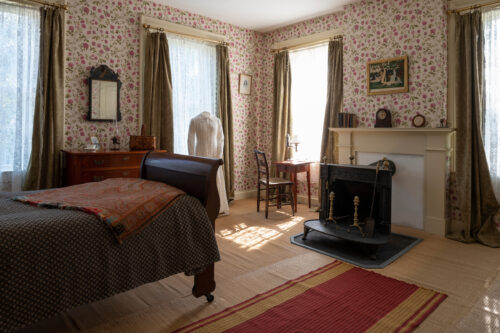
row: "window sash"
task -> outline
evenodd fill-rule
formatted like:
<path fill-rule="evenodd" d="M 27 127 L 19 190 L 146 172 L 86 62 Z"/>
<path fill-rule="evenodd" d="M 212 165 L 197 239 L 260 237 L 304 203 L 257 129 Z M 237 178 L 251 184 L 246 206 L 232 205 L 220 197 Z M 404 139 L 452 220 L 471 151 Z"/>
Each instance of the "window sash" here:
<path fill-rule="evenodd" d="M 0 118 L 2 122 L 0 129 L 0 169 L 2 184 L 11 183 L 11 190 L 20 190 L 25 172 L 28 166 L 31 150 L 33 119 L 38 73 L 40 34 L 40 14 L 38 9 L 22 6 L 0 3 L 0 56 L 0 78 Z"/>
<path fill-rule="evenodd" d="M 328 44 L 290 52 L 290 61 L 292 81 L 291 92 L 292 133 L 299 141 L 298 152 L 294 153 L 294 158 L 301 160 L 319 161 L 320 157 L 323 125 L 327 95 L 328 50 Z"/>
<path fill-rule="evenodd" d="M 218 86 L 216 46 L 213 44 L 180 37 L 176 35 L 168 35 L 172 81 L 174 124 L 174 153 L 188 154 L 187 144 L 189 123 L 192 118 L 205 111 L 217 116 L 217 96 Z"/>

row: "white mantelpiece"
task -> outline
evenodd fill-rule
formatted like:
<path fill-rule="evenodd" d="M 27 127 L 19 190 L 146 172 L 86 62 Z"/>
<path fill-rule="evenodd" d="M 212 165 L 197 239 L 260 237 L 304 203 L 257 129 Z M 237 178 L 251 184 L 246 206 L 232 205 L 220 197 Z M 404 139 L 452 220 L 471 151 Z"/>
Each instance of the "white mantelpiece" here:
<path fill-rule="evenodd" d="M 350 164 L 350 156 L 354 156 L 356 165 L 356 155 L 361 152 L 370 153 L 417 155 L 424 157 L 424 230 L 428 232 L 444 236 L 446 232 L 446 185 L 448 170 L 447 160 L 451 157 L 452 152 L 451 145 L 451 135 L 455 129 L 445 128 L 437 128 L 433 129 L 427 128 L 330 128 L 330 130 L 338 134 L 337 144 L 339 164 Z"/>

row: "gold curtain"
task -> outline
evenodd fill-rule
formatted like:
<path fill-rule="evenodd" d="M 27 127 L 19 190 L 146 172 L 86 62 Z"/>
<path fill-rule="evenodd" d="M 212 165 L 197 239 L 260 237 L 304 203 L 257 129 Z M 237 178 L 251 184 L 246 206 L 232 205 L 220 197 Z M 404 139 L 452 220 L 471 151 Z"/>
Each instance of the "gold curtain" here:
<path fill-rule="evenodd" d="M 457 124 L 456 141 L 456 152 L 457 164 L 456 168 L 457 194 L 461 217 L 459 221 L 453 221 L 453 225 L 459 225 L 461 230 L 446 237 L 468 243 L 477 242 L 493 247 L 500 247 L 500 232 L 496 229 L 494 217 L 500 206 L 496 199 L 493 190 L 482 139 L 480 125 L 484 109 L 483 96 L 483 32 L 480 11 L 456 16 L 456 48 L 457 59 L 455 89 L 455 99 Z"/>
<path fill-rule="evenodd" d="M 291 98 L 291 72 L 289 54 L 287 50 L 276 54 L 274 60 L 275 60 L 274 71 L 274 101 L 273 112 L 272 153 L 272 162 L 285 160 L 289 158 L 286 140 L 287 134 L 291 135 L 292 129 Z"/>
<path fill-rule="evenodd" d="M 63 145 L 64 91 L 64 10 L 59 8 L 40 8 L 40 14 L 41 30 L 39 71 L 36 95 L 32 141 L 32 150 L 24 186 L 24 190 L 33 190 L 51 188 L 60 186 L 61 180 L 60 151 Z"/>
<path fill-rule="evenodd" d="M 172 153 L 174 149 L 173 116 L 172 91 L 172 83 L 168 43 L 165 32 L 157 32 L 153 33 L 147 32 L 145 47 L 144 91 L 143 118 L 143 122 L 147 135 L 156 136 L 157 149 L 164 149 Z"/>
<path fill-rule="evenodd" d="M 233 122 L 232 105 L 230 80 L 229 59 L 228 50 L 227 46 L 219 45 L 217 47 L 218 75 L 219 80 L 218 103 L 218 110 L 224 133 L 224 148 L 223 153 L 224 167 L 225 183 L 227 196 L 229 200 L 234 199 L 234 183 L 233 136 Z"/>
<path fill-rule="evenodd" d="M 342 38 L 338 40 L 329 41 L 328 60 L 327 91 L 327 102 L 325 112 L 322 137 L 320 162 L 326 157 L 326 163 L 334 163 L 334 134 L 328 129 L 332 127 L 337 127 L 337 115 L 342 111 L 343 101 L 343 43 Z"/>

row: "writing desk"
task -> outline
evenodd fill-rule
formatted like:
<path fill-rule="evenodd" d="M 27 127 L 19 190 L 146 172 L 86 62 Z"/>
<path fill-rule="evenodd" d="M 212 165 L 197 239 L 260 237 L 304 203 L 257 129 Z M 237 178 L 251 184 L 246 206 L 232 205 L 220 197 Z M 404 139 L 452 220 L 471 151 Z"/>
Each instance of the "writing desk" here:
<path fill-rule="evenodd" d="M 275 166 L 277 174 L 281 172 L 290 174 L 290 180 L 294 182 L 292 189 L 294 196 L 294 205 L 295 213 L 297 210 L 297 173 L 304 172 L 308 173 L 307 174 L 308 203 L 310 209 L 311 207 L 311 198 L 310 175 L 310 164 L 313 162 L 305 161 L 297 161 L 289 160 L 285 161 L 272 162 Z"/>

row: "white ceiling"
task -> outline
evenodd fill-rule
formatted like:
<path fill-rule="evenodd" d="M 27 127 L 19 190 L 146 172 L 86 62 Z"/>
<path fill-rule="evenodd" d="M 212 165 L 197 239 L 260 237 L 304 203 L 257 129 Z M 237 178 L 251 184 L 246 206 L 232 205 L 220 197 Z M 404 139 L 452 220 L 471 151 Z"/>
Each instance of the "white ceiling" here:
<path fill-rule="evenodd" d="M 307 19 L 343 10 L 344 5 L 360 1 L 358 0 L 153 0 L 159 3 L 165 4 L 169 6 L 205 16 L 245 28 L 262 32 L 270 31 L 280 27 L 299 22 Z"/>

